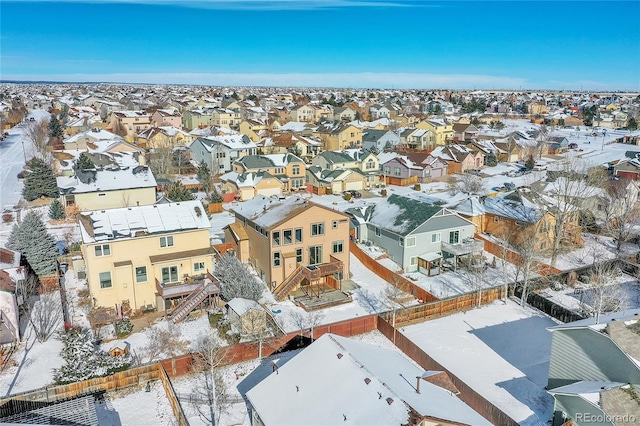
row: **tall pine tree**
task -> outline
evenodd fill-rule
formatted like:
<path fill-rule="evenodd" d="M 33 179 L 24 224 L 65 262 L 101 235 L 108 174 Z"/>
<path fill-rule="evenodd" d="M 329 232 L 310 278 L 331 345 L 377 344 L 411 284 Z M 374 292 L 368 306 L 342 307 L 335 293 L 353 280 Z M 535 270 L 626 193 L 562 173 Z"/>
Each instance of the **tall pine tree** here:
<path fill-rule="evenodd" d="M 34 157 L 27 163 L 28 173 L 26 174 L 24 182 L 23 195 L 28 202 L 43 196 L 57 198 L 59 194 L 56 178 L 54 174 L 53 169 L 40 158 Z"/>
<path fill-rule="evenodd" d="M 203 187 L 204 192 L 207 193 L 211 190 L 211 172 L 206 162 L 202 160 L 199 164 L 197 172 L 197 177 Z"/>
<path fill-rule="evenodd" d="M 49 124 L 48 129 L 49 127 L 49 135 L 52 139 L 56 139 L 58 140 L 62 139 L 63 133 L 63 128 L 61 124 L 60 123 L 60 119 L 54 114 L 52 114 Z"/>
<path fill-rule="evenodd" d="M 39 214 L 34 211 L 30 211 L 25 216 L 21 224 L 14 226 L 7 242 L 7 248 L 21 252 L 25 257 L 36 274 L 40 276 L 55 273 L 57 269 L 57 251 L 54 239 L 47 231 L 46 227 Z"/>

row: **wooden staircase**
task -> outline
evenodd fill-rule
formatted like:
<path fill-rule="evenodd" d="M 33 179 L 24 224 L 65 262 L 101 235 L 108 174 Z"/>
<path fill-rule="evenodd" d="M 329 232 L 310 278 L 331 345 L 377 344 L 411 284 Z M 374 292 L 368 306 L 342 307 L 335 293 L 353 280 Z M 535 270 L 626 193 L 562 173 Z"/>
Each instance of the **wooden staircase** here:
<path fill-rule="evenodd" d="M 172 323 L 177 323 L 183 320 L 201 303 L 210 295 L 216 293 L 220 290 L 214 281 L 203 281 L 196 289 L 175 308 L 171 314 Z"/>
<path fill-rule="evenodd" d="M 273 292 L 276 301 L 280 302 L 284 300 L 288 295 L 306 276 L 305 272 L 306 268 L 302 265 L 298 265 L 294 272 L 287 277 Z"/>

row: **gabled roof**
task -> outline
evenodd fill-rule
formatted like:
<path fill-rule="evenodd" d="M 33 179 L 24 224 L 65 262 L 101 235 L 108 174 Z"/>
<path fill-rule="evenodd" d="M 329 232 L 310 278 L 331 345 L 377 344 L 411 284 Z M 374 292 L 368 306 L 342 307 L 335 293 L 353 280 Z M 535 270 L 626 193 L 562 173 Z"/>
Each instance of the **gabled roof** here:
<path fill-rule="evenodd" d="M 442 206 L 437 206 L 429 204 L 413 199 L 393 194 L 386 199 L 369 208 L 365 212 L 365 220 L 381 228 L 386 229 L 403 236 L 406 236 L 432 217 L 443 210 Z"/>
<path fill-rule="evenodd" d="M 247 155 L 235 161 L 240 164 L 242 164 L 247 169 L 271 168 L 274 167 L 285 167 L 291 163 L 305 163 L 300 158 L 290 153 L 284 154 L 256 155 Z"/>
<path fill-rule="evenodd" d="M 491 424 L 463 402 L 451 391 L 429 382 L 430 375 L 400 353 L 370 344 L 356 341 L 328 333 L 321 337 L 246 393 L 247 397 L 265 425 L 327 425 L 336 424 L 379 425 L 408 424 L 411 410 L 427 418 L 461 424 L 482 426 Z M 416 377 L 426 377 L 420 384 L 420 393 L 415 392 Z"/>
<path fill-rule="evenodd" d="M 244 315 L 244 314 L 253 309 L 254 310 L 265 311 L 256 301 L 248 299 L 236 297 L 231 299 L 227 304 L 234 312 L 240 316 Z"/>
<path fill-rule="evenodd" d="M 213 151 L 215 146 L 223 146 L 231 150 L 256 148 L 256 145 L 245 135 L 220 135 L 216 136 L 199 137 L 191 144 L 200 143 L 209 151 Z"/>
<path fill-rule="evenodd" d="M 258 183 L 264 179 L 273 178 L 277 180 L 277 178 L 266 171 L 260 170 L 261 171 L 255 172 L 239 173 L 232 171 L 220 176 L 220 180 L 224 182 L 232 182 L 239 188 L 246 188 L 255 187 Z"/>

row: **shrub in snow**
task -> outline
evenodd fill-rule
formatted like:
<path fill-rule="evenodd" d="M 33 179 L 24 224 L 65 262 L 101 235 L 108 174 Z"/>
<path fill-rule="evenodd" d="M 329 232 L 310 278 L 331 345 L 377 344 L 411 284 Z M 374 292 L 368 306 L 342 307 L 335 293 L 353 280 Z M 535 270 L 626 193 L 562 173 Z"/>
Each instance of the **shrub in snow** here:
<path fill-rule="evenodd" d="M 95 343 L 92 335 L 89 330 L 77 328 L 72 328 L 65 332 L 58 333 L 58 338 L 64 345 L 61 355 L 64 361 L 64 365 L 58 369 L 53 369 L 54 379 L 57 384 L 64 384 L 93 378 L 106 376 L 127 369 L 131 363 L 131 359 L 129 355 L 124 355 L 112 357 L 108 354 L 101 351 Z"/>
<path fill-rule="evenodd" d="M 216 261 L 214 272 L 215 277 L 221 282 L 221 293 L 224 300 L 230 300 L 236 297 L 248 299 L 256 301 L 260 298 L 263 292 L 263 287 L 238 259 L 233 254 L 225 254 Z"/>
<path fill-rule="evenodd" d="M 57 260 L 56 262 L 57 251 L 54 239 L 47 231 L 46 227 L 38 213 L 31 211 L 26 214 L 22 223 L 14 225 L 6 245 L 9 249 L 21 252 L 25 257 L 36 274 L 40 276 L 55 273 L 57 269 Z"/>
<path fill-rule="evenodd" d="M 49 217 L 53 220 L 58 220 L 63 219 L 66 217 L 65 210 L 60 201 L 56 199 L 57 200 L 54 200 L 50 206 L 49 211 Z"/>
<path fill-rule="evenodd" d="M 119 338 L 125 337 L 131 333 L 133 329 L 133 325 L 128 318 L 123 318 L 115 323 L 114 325 L 116 336 Z"/>

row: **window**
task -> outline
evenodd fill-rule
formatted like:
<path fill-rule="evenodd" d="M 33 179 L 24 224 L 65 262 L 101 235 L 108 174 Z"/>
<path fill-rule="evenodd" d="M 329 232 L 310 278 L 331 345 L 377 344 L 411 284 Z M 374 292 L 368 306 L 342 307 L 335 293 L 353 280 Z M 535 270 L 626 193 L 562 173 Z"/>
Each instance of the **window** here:
<path fill-rule="evenodd" d="M 165 237 L 160 237 L 160 246 L 161 248 L 174 246 L 174 241 L 173 236 L 163 236 Z"/>
<path fill-rule="evenodd" d="M 384 166 L 383 171 L 384 169 L 384 174 L 386 175 L 390 174 L 390 166 Z"/>
<path fill-rule="evenodd" d="M 285 245 L 292 244 L 293 241 L 292 236 L 292 230 L 290 229 L 283 231 L 283 244 Z"/>
<path fill-rule="evenodd" d="M 382 236 L 381 235 L 381 229 L 377 227 L 375 229 L 375 235 L 378 237 Z"/>
<path fill-rule="evenodd" d="M 435 233 L 431 235 L 431 239 L 432 243 L 438 242 L 441 241 L 441 237 L 440 233 Z"/>
<path fill-rule="evenodd" d="M 414 247 L 416 245 L 416 241 L 415 237 L 408 237 L 406 241 L 406 246 L 409 247 Z"/>
<path fill-rule="evenodd" d="M 296 248 L 296 263 L 302 263 L 303 261 L 303 250 L 302 248 L 298 248 L 297 250 Z"/>
<path fill-rule="evenodd" d="M 299 175 L 300 173 L 300 166 L 298 165 L 294 165 L 292 168 L 292 174 L 295 175 Z"/>
<path fill-rule="evenodd" d="M 459 231 L 451 231 L 449 234 L 449 242 L 450 244 L 454 244 L 459 242 Z"/>
<path fill-rule="evenodd" d="M 338 227 L 338 221 L 332 221 L 332 229 L 337 229 Z"/>
<path fill-rule="evenodd" d="M 274 172 L 277 176 L 278 175 L 284 174 L 284 168 L 280 167 L 276 167 Z"/>
<path fill-rule="evenodd" d="M 164 284 L 168 283 L 177 282 L 179 281 L 178 276 L 178 267 L 176 266 L 172 266 L 168 267 L 163 267 L 161 273 L 162 271 L 162 283 Z"/>
<path fill-rule="evenodd" d="M 98 195 L 99 197 L 103 197 L 106 196 L 106 193 L 99 193 Z"/>
<path fill-rule="evenodd" d="M 295 231 L 295 242 L 297 243 L 301 243 L 302 241 L 302 228 L 296 228 Z"/>
<path fill-rule="evenodd" d="M 374 162 L 371 158 L 370 160 L 368 160 L 365 166 L 365 169 L 369 170 L 370 169 L 374 169 L 375 167 L 375 160 Z"/>
<path fill-rule="evenodd" d="M 494 222 L 498 222 L 499 220 L 500 219 L 496 216 L 494 216 L 493 220 Z"/>
<path fill-rule="evenodd" d="M 399 240 L 399 244 L 402 248 L 404 245 L 404 237 L 400 236 L 399 235 L 398 242 Z"/>
<path fill-rule="evenodd" d="M 315 224 L 311 224 L 311 235 L 314 236 L 320 235 L 324 235 L 324 223 L 317 223 Z"/>
<path fill-rule="evenodd" d="M 417 260 L 419 258 L 416 256 L 410 258 L 410 265 L 412 265 L 412 266 L 417 264 Z"/>
<path fill-rule="evenodd" d="M 97 257 L 110 255 L 110 245 L 108 244 L 103 244 L 105 245 L 100 245 L 94 246 L 95 257 L 96 256 Z"/>
<path fill-rule="evenodd" d="M 291 179 L 291 187 L 292 189 L 296 189 L 304 187 L 304 179 L 300 178 L 294 178 L 296 179 Z"/>
<path fill-rule="evenodd" d="M 147 282 L 148 278 L 147 277 L 147 270 L 146 266 L 141 266 L 143 267 L 136 267 L 135 270 L 135 274 L 136 282 L 139 283 L 143 282 Z"/>
<path fill-rule="evenodd" d="M 194 264 L 194 271 L 197 272 L 204 272 L 205 270 L 205 262 L 197 262 L 195 263 Z"/>
<path fill-rule="evenodd" d="M 399 167 L 395 167 L 394 170 L 394 175 L 396 176 L 400 176 L 401 174 L 401 169 Z"/>
<path fill-rule="evenodd" d="M 273 255 L 273 265 L 274 267 L 278 267 L 281 266 L 281 253 L 279 252 L 274 252 Z"/>
<path fill-rule="evenodd" d="M 309 265 L 314 265 L 322 263 L 322 246 L 313 246 L 309 247 Z"/>
<path fill-rule="evenodd" d="M 272 242 L 273 246 L 280 246 L 280 231 L 276 231 L 272 232 Z"/>
<path fill-rule="evenodd" d="M 525 226 L 525 223 L 521 221 L 517 221 L 515 222 L 516 226 L 523 227 Z"/>
<path fill-rule="evenodd" d="M 112 287 L 111 272 L 100 272 L 99 275 L 100 287 L 101 289 L 110 288 Z"/>
<path fill-rule="evenodd" d="M 333 247 L 332 251 L 334 254 L 339 253 L 343 253 L 343 241 L 335 241 L 337 242 L 333 242 Z"/>

